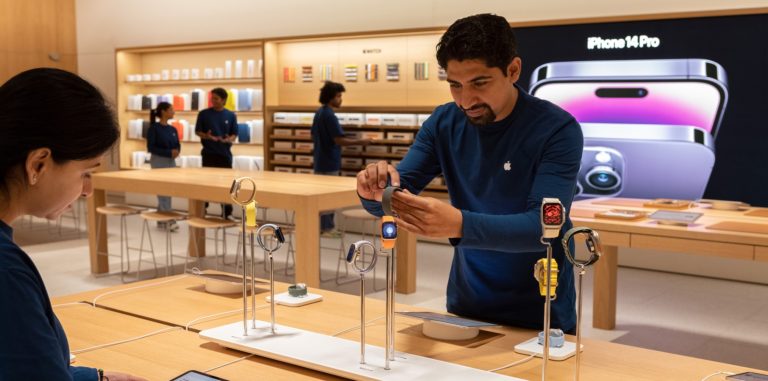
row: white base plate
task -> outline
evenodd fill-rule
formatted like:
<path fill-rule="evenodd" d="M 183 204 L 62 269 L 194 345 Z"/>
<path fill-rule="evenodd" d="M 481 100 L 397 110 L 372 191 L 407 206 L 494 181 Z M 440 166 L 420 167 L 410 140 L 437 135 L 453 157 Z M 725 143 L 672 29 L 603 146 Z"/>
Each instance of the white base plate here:
<path fill-rule="evenodd" d="M 576 344 L 573 342 L 566 341 L 562 347 L 558 348 L 550 347 L 549 354 L 549 359 L 560 361 L 568 359 L 576 354 Z M 514 347 L 515 352 L 523 354 L 534 355 L 537 357 L 543 357 L 543 345 L 538 344 L 538 337 L 534 337 L 534 338 L 519 344 Z M 583 344 L 582 349 L 583 351 Z"/>
<path fill-rule="evenodd" d="M 353 341 L 280 325 L 276 325 L 275 334 L 271 333 L 268 322 L 257 321 L 256 329 L 249 328 L 247 336 L 243 336 L 243 323 L 239 322 L 199 332 L 200 336 L 223 346 L 311 369 L 347 378 L 359 380 L 434 380 L 447 381 L 488 380 L 521 380 L 512 377 L 442 361 L 405 353 L 396 353 L 395 361 L 390 362 L 390 370 L 384 370 L 384 348 L 366 344 L 366 364 L 360 364 L 360 343 Z"/>
<path fill-rule="evenodd" d="M 322 295 L 309 293 L 303 297 L 295 297 L 291 296 L 288 292 L 285 292 L 274 295 L 278 305 L 293 306 L 291 307 L 301 306 L 321 301 L 323 299 Z M 270 296 L 266 296 L 265 300 L 268 303 L 272 302 Z"/>

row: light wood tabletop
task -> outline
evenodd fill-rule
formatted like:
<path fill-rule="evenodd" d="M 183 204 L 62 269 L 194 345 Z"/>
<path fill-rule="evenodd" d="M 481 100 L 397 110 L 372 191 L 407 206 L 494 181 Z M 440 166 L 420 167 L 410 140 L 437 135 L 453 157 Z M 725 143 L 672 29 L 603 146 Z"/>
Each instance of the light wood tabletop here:
<path fill-rule="evenodd" d="M 62 307 L 55 309 L 58 314 L 73 314 L 63 318 L 71 342 L 84 346 L 96 343 L 87 327 L 79 327 L 78 314 L 87 315 L 106 307 L 110 314 L 121 313 L 145 317 L 153 322 L 135 326 L 130 333 L 150 331 L 157 326 L 184 326 L 200 317 L 243 308 L 240 295 L 216 295 L 203 292 L 204 279 L 194 276 L 174 276 L 56 298 L 55 303 L 96 300 L 100 308 L 82 307 Z M 583 339 L 582 380 L 647 380 L 678 379 L 699 380 L 709 374 L 722 370 L 735 372 L 749 370 L 743 367 L 595 340 Z M 512 351 L 515 345 L 535 336 L 537 331 L 508 327 L 493 327 L 484 330 L 479 339 L 455 342 L 428 339 L 421 332 L 421 320 L 396 315 L 396 350 L 487 370 L 529 357 Z M 358 341 L 359 332 L 359 297 L 322 290 L 309 290 L 323 295 L 323 301 L 300 307 L 276 306 L 276 321 L 281 324 Z M 385 345 L 384 318 L 385 307 L 383 301 L 369 300 L 367 304 L 368 321 L 374 320 L 367 329 L 367 343 L 380 346 Z M 536 358 L 522 364 L 501 371 L 499 373 L 525 379 L 536 380 L 541 378 L 541 359 Z M 572 380 L 576 360 L 572 358 L 565 361 L 552 361 L 548 373 L 548 380 Z M 189 331 L 196 331 L 239 321 L 242 317 L 241 310 L 231 314 L 193 324 Z M 252 379 L 240 371 L 241 367 L 263 365 L 240 362 L 218 370 L 213 374 L 232 379 Z M 183 356 L 188 344 L 200 349 L 229 353 L 215 344 L 204 344 L 185 338 L 193 344 L 179 343 L 177 353 L 168 356 Z M 159 342 L 192 333 L 180 330 L 153 336 L 152 340 Z M 160 355 L 154 361 L 161 363 L 163 377 L 172 371 L 164 368 L 171 367 Z M 217 363 L 221 355 L 215 354 L 214 359 L 201 362 L 197 369 Z M 257 311 L 257 319 L 268 320 L 269 310 L 264 308 Z M 257 308 L 265 307 L 264 297 L 268 294 L 262 291 L 258 296 Z M 424 310 L 397 304 L 396 310 Z M 132 370 L 136 360 L 126 360 L 132 365 L 118 369 Z M 176 373 L 181 373 L 188 365 L 177 365 Z M 98 350 L 87 361 L 98 361 Z M 276 292 L 284 290 L 287 285 L 278 283 Z M 95 317 L 82 323 L 89 325 L 97 321 Z M 115 329 L 110 321 L 103 330 Z M 107 336 L 121 338 L 129 332 Z M 116 367 L 123 358 L 114 358 Z M 359 354 L 351 352 L 352 359 Z M 313 378 L 314 374 L 302 373 Z M 120 356 L 128 356 L 128 350 Z"/>
<path fill-rule="evenodd" d="M 148 170 L 132 170 L 96 173 L 93 177 L 94 191 L 88 202 L 88 229 L 90 245 L 91 273 L 97 274 L 109 272 L 109 266 L 106 255 L 96 255 L 107 251 L 107 219 L 96 214 L 96 208 L 106 204 L 106 191 L 130 192 L 171 196 L 189 199 L 189 217 L 203 217 L 205 201 L 231 203 L 230 188 L 233 179 L 245 176 L 254 179 L 257 187 L 256 200 L 261 207 L 276 208 L 295 211 L 295 280 L 316 287 L 320 282 L 320 235 L 319 212 L 361 205 L 356 192 L 356 182 L 355 178 L 261 171 L 243 171 L 221 168 L 168 168 Z M 397 243 L 397 291 L 403 293 L 416 292 L 416 236 L 401 229 Z M 204 230 L 190 227 L 189 253 L 205 256 Z"/>
<path fill-rule="evenodd" d="M 749 261 L 768 261 L 768 216 L 766 208 L 747 207 L 737 210 L 715 210 L 704 204 L 693 204 L 692 208 L 683 209 L 678 211 L 702 213 L 701 217 L 689 226 L 664 225 L 647 218 L 635 221 L 625 221 L 595 217 L 595 213 L 616 209 L 634 210 L 650 213 L 660 209 L 643 206 L 650 200 L 617 198 L 600 198 L 573 202 L 569 215 L 575 226 L 586 226 L 598 231 L 603 245 L 603 255 L 595 266 L 594 287 L 593 326 L 602 329 L 614 329 L 616 324 L 617 277 L 618 261 L 618 248 L 622 247 L 686 253 Z"/>

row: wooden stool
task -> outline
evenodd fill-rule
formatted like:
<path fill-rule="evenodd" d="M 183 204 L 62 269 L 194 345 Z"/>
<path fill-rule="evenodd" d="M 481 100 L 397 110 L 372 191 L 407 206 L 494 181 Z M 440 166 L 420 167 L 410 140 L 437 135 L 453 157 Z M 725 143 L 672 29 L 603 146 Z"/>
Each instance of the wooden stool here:
<path fill-rule="evenodd" d="M 99 233 L 103 226 L 103 220 L 110 216 L 120 216 L 120 273 L 122 282 L 126 284 L 125 274 L 130 272 L 130 250 L 140 250 L 140 248 L 131 248 L 128 244 L 127 217 L 141 213 L 144 210 L 125 205 L 112 205 L 110 206 L 103 206 L 97 207 L 96 211 L 100 216 L 98 226 L 96 232 L 96 241 L 99 242 Z M 106 252 L 97 251 L 97 255 L 114 256 L 109 254 L 108 245 Z M 128 268 L 125 269 L 126 258 L 127 258 Z"/>
<path fill-rule="evenodd" d="M 166 276 L 169 276 L 169 264 L 173 267 L 172 260 L 173 252 L 171 234 L 171 223 L 183 220 L 187 218 L 187 216 L 181 213 L 170 211 L 150 211 L 141 213 L 141 216 L 144 220 L 142 228 L 142 231 L 140 247 L 139 266 L 137 270 L 137 281 L 140 277 L 141 253 L 146 250 L 143 250 L 144 235 L 146 230 L 148 238 L 151 252 L 153 257 L 155 272 L 155 278 L 157 275 L 157 267 L 155 257 L 154 249 L 151 237 L 151 232 L 149 226 L 150 221 L 165 223 L 165 227 L 166 239 L 165 238 L 166 249 L 165 253 L 166 257 L 165 265 Z"/>
<path fill-rule="evenodd" d="M 226 229 L 238 226 L 238 222 L 220 218 L 215 218 L 207 217 L 203 218 L 195 217 L 188 220 L 188 225 L 192 228 L 205 229 L 206 231 L 210 229 L 214 229 L 214 238 L 215 258 L 214 256 L 215 269 L 218 270 L 219 243 L 218 234 L 220 230 L 222 233 L 222 253 L 223 251 L 222 260 L 223 265 L 228 265 L 226 262 L 226 251 L 227 247 L 226 240 Z M 200 266 L 199 248 L 197 245 L 197 240 L 193 240 L 194 244 L 195 255 L 197 258 L 198 269 Z M 187 269 L 189 254 L 185 263 L 185 273 Z"/>

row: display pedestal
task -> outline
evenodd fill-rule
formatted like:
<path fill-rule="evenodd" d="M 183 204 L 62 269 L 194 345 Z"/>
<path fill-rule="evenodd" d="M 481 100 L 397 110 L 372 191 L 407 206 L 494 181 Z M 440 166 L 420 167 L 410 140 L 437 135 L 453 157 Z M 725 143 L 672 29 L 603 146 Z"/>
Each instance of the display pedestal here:
<path fill-rule="evenodd" d="M 534 336 L 534 338 L 519 344 L 514 347 L 515 352 L 523 354 L 534 355 L 537 357 L 543 357 L 543 345 L 538 343 L 538 338 Z M 549 359 L 560 361 L 568 359 L 576 354 L 576 344 L 572 342 L 566 341 L 562 348 L 550 347 L 549 354 Z"/>
<path fill-rule="evenodd" d="M 303 297 L 293 297 L 287 292 L 274 295 L 278 305 L 283 305 L 287 306 L 296 307 L 305 305 L 321 301 L 323 299 L 322 295 L 310 293 Z M 265 299 L 267 303 L 271 303 L 271 299 L 268 295 Z"/>
<path fill-rule="evenodd" d="M 268 322 L 258 321 L 255 329 L 249 328 L 247 336 L 243 336 L 242 321 L 200 332 L 201 337 L 226 347 L 287 363 L 355 380 L 439 380 L 443 381 L 492 380 L 521 380 L 516 378 L 420 356 L 397 352 L 396 359 L 390 363 L 391 369 L 386 371 L 383 366 L 385 353 L 384 347 L 366 345 L 367 364 L 359 364 L 360 343 L 358 342 L 280 325 L 276 325 L 276 334 L 271 334 Z"/>

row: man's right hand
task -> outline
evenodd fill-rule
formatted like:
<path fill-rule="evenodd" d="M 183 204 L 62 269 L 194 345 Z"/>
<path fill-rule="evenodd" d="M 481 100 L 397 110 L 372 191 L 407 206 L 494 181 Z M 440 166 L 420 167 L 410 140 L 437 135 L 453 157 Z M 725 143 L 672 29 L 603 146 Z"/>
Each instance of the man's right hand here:
<path fill-rule="evenodd" d="M 371 200 L 381 201 L 384 189 L 386 188 L 388 175 L 392 186 L 400 186 L 399 174 L 396 169 L 385 161 L 380 161 L 375 164 L 370 164 L 364 169 L 357 174 L 357 192 L 360 197 Z"/>
<path fill-rule="evenodd" d="M 177 149 L 172 149 L 171 151 L 171 155 L 173 159 L 177 158 L 179 155 L 179 150 Z"/>

